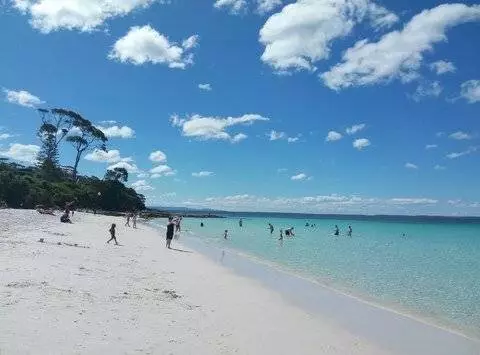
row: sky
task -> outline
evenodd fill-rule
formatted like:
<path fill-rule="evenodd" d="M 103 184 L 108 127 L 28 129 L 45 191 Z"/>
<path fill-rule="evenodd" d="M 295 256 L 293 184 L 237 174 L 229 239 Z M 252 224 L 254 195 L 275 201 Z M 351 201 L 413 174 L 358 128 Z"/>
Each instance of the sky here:
<path fill-rule="evenodd" d="M 36 109 L 61 107 L 76 111 L 108 135 L 108 153 L 92 150 L 80 160 L 80 174 L 103 177 L 107 168 L 124 167 L 129 171 L 128 185 L 145 195 L 149 206 L 178 206 L 246 211 L 269 211 L 323 213 L 480 215 L 480 114 L 480 4 L 470 1 L 455 3 L 427 0 L 165 0 L 0 0 L 0 155 L 25 164 L 34 164 L 40 143 L 35 134 L 41 120 Z M 71 166 L 75 158 L 71 146 L 61 146 L 61 165 Z"/>

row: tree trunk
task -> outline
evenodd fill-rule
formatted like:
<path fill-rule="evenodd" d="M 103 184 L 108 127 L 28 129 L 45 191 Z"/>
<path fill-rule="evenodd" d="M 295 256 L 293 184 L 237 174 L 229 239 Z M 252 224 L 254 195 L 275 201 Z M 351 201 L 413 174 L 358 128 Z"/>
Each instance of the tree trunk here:
<path fill-rule="evenodd" d="M 77 151 L 77 153 L 74 166 L 73 173 L 73 179 L 76 183 L 77 177 L 77 172 L 78 166 L 82 153 L 82 151 Z"/>

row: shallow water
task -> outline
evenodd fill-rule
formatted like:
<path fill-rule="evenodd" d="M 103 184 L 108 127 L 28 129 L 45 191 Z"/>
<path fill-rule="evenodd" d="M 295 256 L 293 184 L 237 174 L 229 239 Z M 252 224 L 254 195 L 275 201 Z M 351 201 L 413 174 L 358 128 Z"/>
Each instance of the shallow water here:
<path fill-rule="evenodd" d="M 336 219 L 324 219 L 282 218 L 266 215 L 259 217 L 247 217 L 243 219 L 243 227 L 239 227 L 238 218 L 210 219 L 203 220 L 205 227 L 200 227 L 200 219 L 184 219 L 182 226 L 183 232 L 181 236 L 187 243 L 189 239 L 229 250 L 313 280 L 367 300 L 423 319 L 441 326 L 456 330 L 473 337 L 480 338 L 480 224 L 451 222 L 394 222 Z M 279 230 L 294 226 L 296 236 L 279 241 Z M 333 235 L 335 224 L 341 231 L 339 238 Z M 346 233 L 349 224 L 353 229 L 353 235 L 350 239 Z M 269 222 L 275 226 L 274 234 L 270 234 L 268 227 Z M 229 230 L 229 239 L 224 241 L 223 230 Z M 316 226 L 305 227 L 307 222 Z M 158 225 L 166 221 L 156 221 Z"/>

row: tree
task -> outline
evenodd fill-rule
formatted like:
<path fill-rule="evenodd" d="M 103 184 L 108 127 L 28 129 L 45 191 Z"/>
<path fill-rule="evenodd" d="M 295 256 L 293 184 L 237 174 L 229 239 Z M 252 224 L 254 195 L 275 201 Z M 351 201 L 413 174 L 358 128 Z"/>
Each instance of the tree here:
<path fill-rule="evenodd" d="M 76 182 L 78 170 L 78 165 L 82 155 L 88 150 L 92 148 L 98 148 L 105 151 L 106 149 L 106 143 L 108 139 L 102 131 L 97 128 L 88 120 L 76 113 L 74 113 L 73 120 L 73 135 L 69 135 L 66 139 L 74 147 L 76 154 L 73 170 L 73 178 Z"/>
<path fill-rule="evenodd" d="M 58 146 L 67 135 L 73 125 L 75 118 L 80 115 L 68 110 L 55 108 L 55 109 L 38 109 L 42 123 L 37 133 L 42 145 L 39 156 L 39 162 L 42 169 L 49 179 L 58 175 Z"/>
<path fill-rule="evenodd" d="M 107 170 L 107 171 L 104 178 L 105 180 L 118 181 L 127 182 L 128 180 L 128 171 L 124 168 L 117 167 L 112 170 Z"/>

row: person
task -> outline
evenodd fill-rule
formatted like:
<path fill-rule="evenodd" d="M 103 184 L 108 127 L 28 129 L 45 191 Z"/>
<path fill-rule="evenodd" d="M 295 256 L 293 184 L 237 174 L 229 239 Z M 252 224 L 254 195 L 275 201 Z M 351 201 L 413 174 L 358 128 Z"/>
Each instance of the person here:
<path fill-rule="evenodd" d="M 130 228 L 130 219 L 131 217 L 130 212 L 127 212 L 126 217 L 126 221 L 125 226 L 129 226 Z"/>
<path fill-rule="evenodd" d="M 178 217 L 174 219 L 175 223 L 175 231 L 176 233 L 181 231 L 181 221 L 182 217 Z"/>
<path fill-rule="evenodd" d="M 335 236 L 339 236 L 339 229 L 337 225 L 335 225 L 335 230 L 334 234 Z"/>
<path fill-rule="evenodd" d="M 292 228 L 286 229 L 285 234 L 287 236 L 291 236 L 291 237 L 295 236 L 294 231 L 294 227 L 290 227 Z"/>
<path fill-rule="evenodd" d="M 133 212 L 132 215 L 133 228 L 137 228 L 136 224 L 137 220 L 137 213 L 135 212 Z"/>
<path fill-rule="evenodd" d="M 115 244 L 115 245 L 119 245 L 116 238 L 115 233 L 116 224 L 114 222 L 111 226 L 111 228 L 109 230 L 111 237 L 107 242 L 108 245 L 110 241 L 114 240 Z"/>
<path fill-rule="evenodd" d="M 72 223 L 69 217 L 69 214 L 66 210 L 62 216 L 61 215 L 60 221 L 63 223 Z"/>
<path fill-rule="evenodd" d="M 352 237 L 352 233 L 353 231 L 351 226 L 347 227 L 349 228 L 348 233 L 347 232 L 348 237 Z"/>
<path fill-rule="evenodd" d="M 243 225 L 243 221 L 242 217 L 239 221 L 239 226 L 242 227 Z"/>
<path fill-rule="evenodd" d="M 268 223 L 270 232 L 272 235 L 274 231 L 274 226 L 270 223 Z"/>
<path fill-rule="evenodd" d="M 225 230 L 224 233 L 224 239 L 228 239 L 228 230 Z"/>
<path fill-rule="evenodd" d="M 168 220 L 166 235 L 166 247 L 169 249 L 171 249 L 171 242 L 173 238 L 175 225 L 172 217 L 169 217 Z"/>
<path fill-rule="evenodd" d="M 202 222 L 201 221 L 200 227 L 204 227 L 204 223 Z"/>
<path fill-rule="evenodd" d="M 279 240 L 283 240 L 284 236 L 283 233 L 283 229 L 280 229 L 280 235 Z"/>
<path fill-rule="evenodd" d="M 305 226 L 308 227 L 311 225 L 307 222 Z"/>

